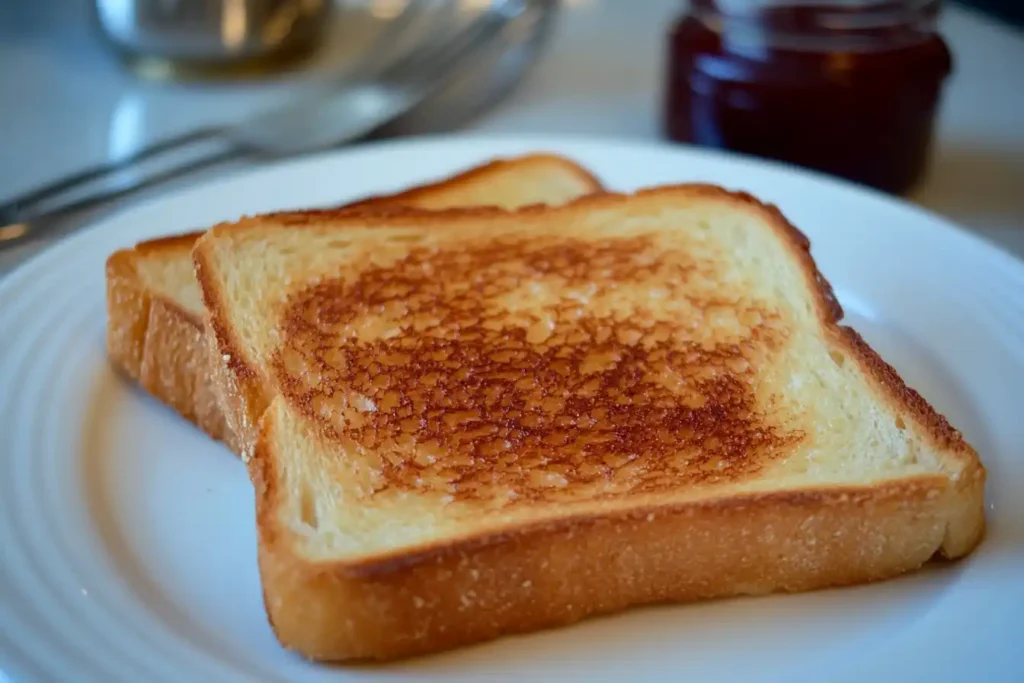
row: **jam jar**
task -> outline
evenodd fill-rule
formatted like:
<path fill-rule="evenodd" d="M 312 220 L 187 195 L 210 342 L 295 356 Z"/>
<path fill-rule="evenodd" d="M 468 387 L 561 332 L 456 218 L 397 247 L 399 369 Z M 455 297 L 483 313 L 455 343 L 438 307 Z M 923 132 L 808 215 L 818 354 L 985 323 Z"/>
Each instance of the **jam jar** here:
<path fill-rule="evenodd" d="M 689 11 L 675 23 L 669 43 L 664 121 L 665 133 L 670 139 L 761 156 L 809 167 L 895 193 L 907 191 L 921 175 L 926 163 L 943 84 L 952 69 L 952 55 L 937 29 L 939 0 L 691 0 Z"/>

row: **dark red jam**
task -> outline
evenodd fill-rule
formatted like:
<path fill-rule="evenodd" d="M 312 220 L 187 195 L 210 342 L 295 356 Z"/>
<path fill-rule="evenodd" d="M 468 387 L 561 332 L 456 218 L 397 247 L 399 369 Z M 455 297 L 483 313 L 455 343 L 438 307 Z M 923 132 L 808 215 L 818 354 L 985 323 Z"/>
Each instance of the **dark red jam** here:
<path fill-rule="evenodd" d="M 902 2 L 859 0 L 854 2 L 806 4 L 788 0 L 692 0 L 690 12 L 679 20 L 671 34 L 664 129 L 671 139 L 776 159 L 827 172 L 894 193 L 906 191 L 920 176 L 926 164 L 942 86 L 952 68 L 952 55 L 936 28 L 939 3 L 935 0 L 906 0 Z"/>

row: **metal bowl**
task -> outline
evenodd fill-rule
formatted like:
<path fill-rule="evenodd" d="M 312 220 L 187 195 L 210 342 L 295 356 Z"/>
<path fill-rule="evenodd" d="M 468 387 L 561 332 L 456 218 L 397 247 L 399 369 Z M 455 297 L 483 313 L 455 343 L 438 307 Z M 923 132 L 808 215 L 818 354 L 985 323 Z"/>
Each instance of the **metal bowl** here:
<path fill-rule="evenodd" d="M 204 64 L 213 66 L 236 64 L 283 54 L 307 51 L 316 45 L 323 33 L 332 5 L 332 0 L 94 0 L 95 14 L 101 33 L 120 51 L 131 57 L 163 59 L 173 62 Z"/>

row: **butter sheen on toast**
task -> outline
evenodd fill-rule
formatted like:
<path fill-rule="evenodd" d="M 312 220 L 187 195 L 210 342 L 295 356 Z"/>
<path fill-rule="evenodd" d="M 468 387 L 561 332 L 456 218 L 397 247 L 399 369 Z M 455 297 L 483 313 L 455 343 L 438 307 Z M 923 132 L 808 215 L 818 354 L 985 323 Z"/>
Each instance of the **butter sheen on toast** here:
<path fill-rule="evenodd" d="M 810 256 L 808 242 L 778 211 L 749 197 L 706 185 L 656 188 L 633 195 L 594 195 L 554 209 L 275 214 L 217 226 L 199 240 L 193 255 L 219 363 L 216 387 L 242 447 L 256 492 L 260 568 L 267 614 L 281 643 L 313 659 L 395 658 L 575 621 L 642 603 L 804 590 L 884 579 L 915 569 L 935 556 L 957 558 L 971 551 L 983 535 L 984 469 L 973 449 L 855 333 L 840 324 L 842 311 Z"/>
<path fill-rule="evenodd" d="M 192 269 L 191 250 L 202 231 L 144 241 L 132 248 L 116 251 L 107 260 L 107 353 L 115 365 L 143 388 L 215 439 L 225 441 L 236 453 L 240 449 L 226 423 L 212 384 L 213 372 L 207 357 L 208 345 L 204 339 L 202 298 Z M 559 204 L 602 189 L 596 178 L 571 160 L 552 154 L 536 153 L 488 162 L 445 179 L 390 195 L 373 197 L 353 203 L 347 208 L 368 210 L 399 205 L 429 209 L 468 205 L 484 205 L 514 208 L 531 204 Z"/>

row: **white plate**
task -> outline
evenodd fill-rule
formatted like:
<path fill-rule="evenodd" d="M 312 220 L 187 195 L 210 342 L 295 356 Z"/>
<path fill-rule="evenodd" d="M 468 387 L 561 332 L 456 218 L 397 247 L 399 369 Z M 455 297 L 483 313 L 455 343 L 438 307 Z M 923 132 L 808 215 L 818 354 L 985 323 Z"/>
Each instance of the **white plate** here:
<path fill-rule="evenodd" d="M 130 209 L 52 248 L 0 283 L 0 664 L 13 680 L 108 681 L 333 680 L 420 677 L 459 680 L 497 674 L 512 680 L 547 679 L 881 680 L 1024 681 L 1024 656 L 1016 652 L 1024 625 L 1024 416 L 1024 265 L 925 212 L 885 197 L 780 166 L 687 149 L 564 138 L 448 138 L 369 146 L 220 180 Z M 104 359 L 104 258 L 114 249 L 143 239 L 264 210 L 326 204 L 403 187 L 448 173 L 490 157 L 536 149 L 557 150 L 590 167 L 613 189 L 692 180 L 717 182 L 775 202 L 813 241 L 813 252 L 848 310 L 848 320 L 976 445 L 990 471 L 990 535 L 978 551 L 963 563 L 872 586 L 799 595 L 640 609 L 555 631 L 522 636 L 384 667 L 317 667 L 279 649 L 265 620 L 256 565 L 252 493 L 241 462 L 114 374 Z"/>

